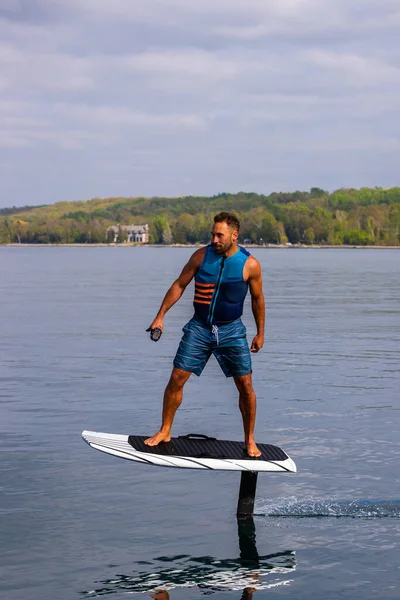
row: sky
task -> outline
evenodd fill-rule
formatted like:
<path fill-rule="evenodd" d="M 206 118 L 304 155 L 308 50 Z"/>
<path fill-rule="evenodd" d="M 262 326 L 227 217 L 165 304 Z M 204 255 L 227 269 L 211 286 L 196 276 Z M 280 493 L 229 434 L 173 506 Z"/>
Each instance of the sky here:
<path fill-rule="evenodd" d="M 265 193 L 320 187 L 330 191 L 343 187 L 400 185 L 399 155 L 400 147 L 400 0 L 0 0 L 0 207 L 46 204 L 68 200 L 85 200 L 95 197 L 209 195 L 240 191 Z"/>

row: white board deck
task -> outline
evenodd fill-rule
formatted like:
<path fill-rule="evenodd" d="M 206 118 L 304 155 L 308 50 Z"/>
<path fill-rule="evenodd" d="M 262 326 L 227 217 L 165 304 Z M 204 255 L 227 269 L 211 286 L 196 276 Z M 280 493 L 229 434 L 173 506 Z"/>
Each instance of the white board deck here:
<path fill-rule="evenodd" d="M 161 444 L 153 449 L 147 446 L 148 451 L 141 451 L 132 446 L 132 440 L 137 440 L 140 436 L 132 436 L 89 431 L 82 431 L 82 438 L 93 448 L 111 455 L 140 463 L 166 467 L 213 470 L 265 472 L 277 472 L 296 473 L 296 466 L 293 460 L 280 448 L 262 444 L 257 445 L 263 453 L 262 457 L 254 459 L 246 456 L 243 452 L 234 458 L 223 458 L 207 456 L 207 452 L 196 454 L 191 453 L 187 456 L 176 454 L 176 450 L 171 451 L 169 444 L 164 444 L 165 453 Z M 216 448 L 218 444 L 233 445 L 239 445 L 239 442 L 220 441 L 204 442 L 204 446 L 208 448 L 214 444 Z M 182 441 L 178 438 L 172 438 L 171 443 L 177 441 L 177 449 L 181 445 L 190 446 L 191 440 Z M 194 445 L 201 446 L 201 440 L 196 440 Z M 270 457 L 265 460 L 265 456 Z M 143 443 L 138 445 L 142 447 Z"/>

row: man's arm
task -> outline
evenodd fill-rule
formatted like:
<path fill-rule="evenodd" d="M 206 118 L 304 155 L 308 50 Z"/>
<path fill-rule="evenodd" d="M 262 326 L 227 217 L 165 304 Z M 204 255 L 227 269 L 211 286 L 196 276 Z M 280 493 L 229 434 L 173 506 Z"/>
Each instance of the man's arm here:
<path fill-rule="evenodd" d="M 181 297 L 188 284 L 189 284 L 197 272 L 203 260 L 205 252 L 205 248 L 202 248 L 193 253 L 187 264 L 184 267 L 181 273 L 166 293 L 156 317 L 150 326 L 151 329 L 159 328 L 163 332 L 164 320 L 165 315 L 168 311 Z"/>
<path fill-rule="evenodd" d="M 262 287 L 262 278 L 261 267 L 259 263 L 253 256 L 248 258 L 246 265 L 246 270 L 248 274 L 247 280 L 250 288 L 252 309 L 257 329 L 257 333 L 252 342 L 251 349 L 252 352 L 258 352 L 263 347 L 264 343 L 265 313 L 265 302 Z"/>

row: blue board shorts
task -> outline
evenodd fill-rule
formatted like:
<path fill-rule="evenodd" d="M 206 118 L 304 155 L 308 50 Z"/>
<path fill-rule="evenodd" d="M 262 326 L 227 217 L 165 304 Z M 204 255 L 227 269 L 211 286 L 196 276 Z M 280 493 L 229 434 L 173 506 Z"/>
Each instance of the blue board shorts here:
<path fill-rule="evenodd" d="M 246 328 L 240 318 L 232 322 L 218 327 L 206 324 L 194 316 L 183 328 L 184 333 L 179 346 L 173 363 L 175 367 L 195 374 L 200 376 L 211 355 L 214 355 L 226 377 L 247 375 L 252 372 L 251 356 L 246 337 Z"/>

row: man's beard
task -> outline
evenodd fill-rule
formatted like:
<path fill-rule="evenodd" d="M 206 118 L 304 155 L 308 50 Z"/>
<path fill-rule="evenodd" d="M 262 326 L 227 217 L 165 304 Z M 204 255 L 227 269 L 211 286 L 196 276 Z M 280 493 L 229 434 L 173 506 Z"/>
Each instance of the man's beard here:
<path fill-rule="evenodd" d="M 223 245 L 218 246 L 214 244 L 214 248 L 217 254 L 223 254 L 227 252 L 232 248 L 233 244 L 233 242 L 231 241 L 229 242 L 228 242 Z"/>

